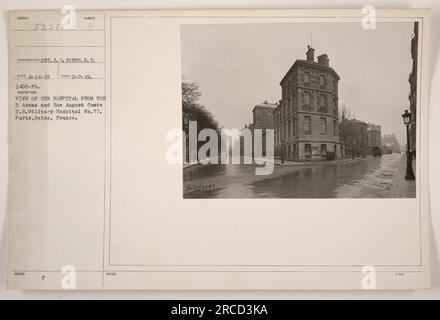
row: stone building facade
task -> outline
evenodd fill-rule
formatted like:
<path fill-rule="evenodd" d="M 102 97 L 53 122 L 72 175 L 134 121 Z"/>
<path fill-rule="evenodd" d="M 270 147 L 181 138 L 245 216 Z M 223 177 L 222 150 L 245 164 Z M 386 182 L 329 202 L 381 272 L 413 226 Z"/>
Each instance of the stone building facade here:
<path fill-rule="evenodd" d="M 382 148 L 382 140 L 381 127 L 382 126 L 369 123 L 368 122 L 367 133 L 367 149 L 368 154 L 372 154 L 373 152 L 373 148 L 376 147 Z"/>
<path fill-rule="evenodd" d="M 345 120 L 339 124 L 340 136 L 341 143 L 344 144 L 347 156 L 356 157 L 366 157 L 368 150 L 368 136 L 367 132 L 368 124 L 365 122 L 354 119 L 349 120 Z"/>
<path fill-rule="evenodd" d="M 273 111 L 277 105 L 278 104 L 269 103 L 265 100 L 264 102 L 255 106 L 252 112 L 253 114 L 253 119 L 252 128 L 261 129 L 274 129 L 274 124 Z"/>
<path fill-rule="evenodd" d="M 322 155 L 329 151 L 334 153 L 336 158 L 344 156 L 344 146 L 339 142 L 338 121 L 338 82 L 340 78 L 336 72 L 329 66 L 329 60 L 326 54 L 319 55 L 316 62 L 314 56 L 314 49 L 309 46 L 306 54 L 307 60 L 296 60 L 280 82 L 282 93 L 282 98 L 273 112 L 275 136 L 275 154 L 280 156 L 282 151 L 285 159 L 293 160 L 320 159 Z"/>
<path fill-rule="evenodd" d="M 252 123 L 245 125 L 245 129 L 250 129 L 252 132 L 252 137 L 254 137 L 253 129 L 262 129 L 262 150 L 263 154 L 266 154 L 266 129 L 274 129 L 274 122 L 273 111 L 277 106 L 277 104 L 271 103 L 264 101 L 265 102 L 255 105 L 252 111 L 253 116 Z M 240 149 L 241 155 L 244 155 L 244 145 L 245 141 L 243 136 L 240 136 Z M 254 144 L 252 140 L 252 154 L 254 154 Z"/>
<path fill-rule="evenodd" d="M 251 126 L 252 134 L 254 138 L 253 129 L 262 129 L 262 151 L 265 156 L 266 152 L 266 129 L 274 129 L 274 122 L 273 111 L 278 104 L 269 103 L 265 100 L 264 102 L 255 106 L 253 110 L 253 122 Z M 252 148 L 254 148 L 254 143 Z"/>

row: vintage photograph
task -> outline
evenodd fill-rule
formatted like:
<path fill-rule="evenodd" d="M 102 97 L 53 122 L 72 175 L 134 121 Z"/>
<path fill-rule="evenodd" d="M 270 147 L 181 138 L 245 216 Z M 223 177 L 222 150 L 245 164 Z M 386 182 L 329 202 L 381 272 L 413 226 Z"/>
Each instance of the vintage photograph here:
<path fill-rule="evenodd" d="M 183 156 L 183 198 L 414 198 L 416 194 L 416 174 L 418 22 L 377 22 L 373 28 L 365 28 L 360 22 L 334 23 L 270 23 L 181 25 L 182 104 Z"/>

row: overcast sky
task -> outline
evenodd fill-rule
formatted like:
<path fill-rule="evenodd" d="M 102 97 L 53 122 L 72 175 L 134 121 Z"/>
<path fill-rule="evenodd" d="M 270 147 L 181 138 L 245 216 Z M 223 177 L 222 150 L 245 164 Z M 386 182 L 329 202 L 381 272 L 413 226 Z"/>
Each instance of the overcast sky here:
<path fill-rule="evenodd" d="M 264 101 L 275 102 L 281 98 L 281 90 L 279 83 L 296 59 L 305 59 L 306 48 L 311 42 L 315 50 L 315 60 L 318 55 L 326 53 L 330 60 L 330 66 L 340 75 L 339 90 L 339 108 L 345 104 L 357 119 L 382 125 L 382 134 L 396 133 L 400 144 L 406 143 L 405 132 L 401 115 L 404 109 L 409 109 L 408 95 L 410 90 L 408 79 L 412 64 L 410 46 L 414 23 L 407 22 L 397 23 L 389 23 L 377 23 L 376 30 L 363 30 L 360 23 L 332 23 L 310 24 L 301 23 L 281 24 L 246 24 L 186 25 L 181 28 L 182 50 L 182 72 L 186 81 L 197 82 L 200 86 L 202 94 L 200 101 L 211 111 L 222 126 L 228 128 L 241 128 L 252 120 L 252 110 L 255 105 Z"/>

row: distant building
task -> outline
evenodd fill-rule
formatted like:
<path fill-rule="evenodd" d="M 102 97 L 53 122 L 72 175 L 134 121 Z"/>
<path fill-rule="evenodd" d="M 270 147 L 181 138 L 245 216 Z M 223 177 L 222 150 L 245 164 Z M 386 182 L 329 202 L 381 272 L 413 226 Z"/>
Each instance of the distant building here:
<path fill-rule="evenodd" d="M 264 102 L 255 106 L 252 111 L 253 115 L 253 119 L 252 123 L 244 126 L 252 131 L 252 136 L 254 139 L 254 129 L 262 129 L 262 148 L 263 154 L 265 154 L 266 148 L 266 129 L 274 129 L 274 124 L 273 111 L 277 106 L 277 104 L 272 103 Z M 242 136 L 240 139 L 240 144 L 241 154 L 244 155 L 244 140 Z M 254 143 L 252 141 L 252 151 L 254 147 Z"/>
<path fill-rule="evenodd" d="M 344 155 L 343 146 L 339 143 L 338 122 L 338 82 L 340 78 L 336 72 L 329 65 L 328 55 L 323 54 L 314 59 L 314 49 L 309 46 L 306 54 L 307 60 L 297 59 L 280 82 L 282 93 L 282 99 L 273 112 L 275 133 L 275 154 L 280 156 L 282 151 L 285 159 L 296 160 L 304 160 L 310 157 L 316 156 L 320 158 L 322 153 L 334 152 L 336 158 Z"/>
<path fill-rule="evenodd" d="M 387 134 L 382 137 L 382 142 L 384 146 L 387 146 L 387 148 L 391 148 L 392 152 L 400 152 L 401 150 L 400 144 L 399 143 L 395 135 L 396 134 Z"/>
<path fill-rule="evenodd" d="M 274 129 L 274 124 L 273 111 L 277 106 L 277 104 L 269 103 L 265 100 L 264 102 L 255 106 L 252 112 L 253 112 L 253 119 L 252 128 L 257 129 Z"/>
<path fill-rule="evenodd" d="M 368 132 L 367 134 L 368 125 L 367 123 L 354 119 L 349 120 L 345 120 L 339 124 L 340 141 L 344 144 L 347 156 L 360 157 L 365 157 L 368 152 Z"/>
<path fill-rule="evenodd" d="M 410 110 L 412 115 L 410 125 L 410 143 L 411 151 L 415 152 L 416 148 L 416 131 L 417 109 L 417 71 L 418 49 L 418 29 L 419 23 L 415 21 L 414 26 L 414 33 L 411 42 L 412 69 L 412 70 L 409 76 L 410 90 L 409 98 Z"/>
<path fill-rule="evenodd" d="M 388 154 L 392 154 L 393 152 L 393 145 L 390 143 L 385 143 L 382 147 L 382 153 L 383 155 Z"/>
<path fill-rule="evenodd" d="M 373 152 L 373 148 L 376 147 L 382 148 L 382 141 L 381 126 L 368 123 L 367 132 L 367 150 L 368 154 L 372 154 Z"/>

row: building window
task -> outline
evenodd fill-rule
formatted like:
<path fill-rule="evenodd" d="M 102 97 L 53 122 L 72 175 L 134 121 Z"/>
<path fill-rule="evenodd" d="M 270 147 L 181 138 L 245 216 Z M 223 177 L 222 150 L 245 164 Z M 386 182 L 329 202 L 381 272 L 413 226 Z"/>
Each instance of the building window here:
<path fill-rule="evenodd" d="M 320 118 L 320 133 L 322 134 L 326 134 L 327 132 L 327 119 L 325 118 Z"/>
<path fill-rule="evenodd" d="M 321 89 L 325 90 L 326 88 L 326 79 L 324 75 L 320 75 L 320 89 Z"/>
<path fill-rule="evenodd" d="M 325 94 L 321 94 L 320 97 L 320 107 L 325 108 L 327 105 L 327 98 Z"/>
<path fill-rule="evenodd" d="M 305 106 L 309 107 L 311 104 L 311 93 L 309 92 L 304 92 L 303 95 L 304 103 L 303 101 L 304 106 Z"/>
<path fill-rule="evenodd" d="M 288 123 L 288 137 L 292 136 L 291 135 L 291 120 L 289 120 Z"/>
<path fill-rule="evenodd" d="M 337 121 L 335 120 L 333 120 L 333 126 L 334 132 L 334 136 L 337 136 L 338 134 L 338 128 Z"/>
<path fill-rule="evenodd" d="M 321 153 L 325 153 L 327 150 L 327 145 L 325 144 L 321 144 Z"/>
<path fill-rule="evenodd" d="M 304 72 L 304 85 L 306 86 L 310 86 L 310 72 Z"/>
<path fill-rule="evenodd" d="M 309 116 L 304 116 L 304 131 L 306 134 L 310 134 L 311 132 L 311 117 Z"/>
<path fill-rule="evenodd" d="M 296 134 L 296 118 L 293 118 L 292 127 L 292 132 L 293 130 L 292 135 L 295 136 Z"/>
<path fill-rule="evenodd" d="M 312 152 L 311 144 L 305 144 L 304 147 L 305 154 L 311 156 Z"/>

